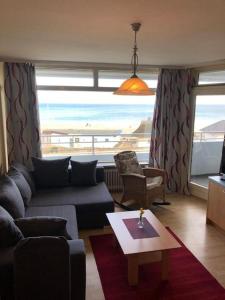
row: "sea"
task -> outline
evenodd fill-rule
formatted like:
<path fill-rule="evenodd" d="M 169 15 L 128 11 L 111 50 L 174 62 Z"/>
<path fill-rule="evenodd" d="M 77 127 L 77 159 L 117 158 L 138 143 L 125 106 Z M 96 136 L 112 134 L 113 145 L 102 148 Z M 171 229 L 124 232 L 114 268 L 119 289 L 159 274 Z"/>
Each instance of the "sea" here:
<path fill-rule="evenodd" d="M 53 122 L 60 125 L 56 127 L 59 128 L 61 123 L 65 127 L 66 123 L 71 124 L 77 122 L 87 124 L 105 124 L 108 122 L 112 123 L 116 125 L 121 124 L 121 126 L 128 124 L 140 124 L 141 120 L 153 119 L 154 104 L 139 104 L 141 105 L 133 104 L 72 104 L 40 103 L 39 106 L 40 118 L 41 124 L 47 124 Z M 195 113 L 195 130 L 199 130 L 220 120 L 225 120 L 225 102 L 224 104 L 214 105 L 197 105 Z"/>

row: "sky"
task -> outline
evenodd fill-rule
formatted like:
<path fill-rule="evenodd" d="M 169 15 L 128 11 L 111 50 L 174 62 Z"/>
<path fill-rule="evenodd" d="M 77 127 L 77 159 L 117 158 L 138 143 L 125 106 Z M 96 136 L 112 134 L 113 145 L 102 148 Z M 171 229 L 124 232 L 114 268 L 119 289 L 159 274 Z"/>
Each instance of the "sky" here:
<path fill-rule="evenodd" d="M 47 104 L 45 103 L 68 104 L 105 104 L 103 105 L 110 104 L 108 105 L 115 104 L 149 105 L 148 104 L 154 105 L 155 101 L 155 96 L 123 96 L 115 95 L 111 92 L 95 92 L 73 91 L 50 91 L 38 90 L 38 97 L 39 103 Z M 197 105 L 225 105 L 225 95 L 211 95 L 206 96 L 201 95 L 196 97 L 196 101 Z M 225 110 L 224 113 L 225 116 Z"/>
<path fill-rule="evenodd" d="M 66 104 L 80 104 L 78 103 L 85 104 L 105 104 L 103 105 L 110 104 L 108 105 L 117 104 L 126 104 L 139 105 L 146 104 L 146 105 L 150 104 L 154 105 L 155 101 L 155 96 L 123 96 L 115 95 L 111 92 L 95 92 L 73 91 L 38 91 L 38 97 L 39 103 L 47 103 Z"/>
<path fill-rule="evenodd" d="M 225 95 L 198 95 L 196 98 L 196 104 L 199 105 L 224 105 L 225 107 Z M 225 110 L 224 112 L 224 117 L 225 115 Z"/>

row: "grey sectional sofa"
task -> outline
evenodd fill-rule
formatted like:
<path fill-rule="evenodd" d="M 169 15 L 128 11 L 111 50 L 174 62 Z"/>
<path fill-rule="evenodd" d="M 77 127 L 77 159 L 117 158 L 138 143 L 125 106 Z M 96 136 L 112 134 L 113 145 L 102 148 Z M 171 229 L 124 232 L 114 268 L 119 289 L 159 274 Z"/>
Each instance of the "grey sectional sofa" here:
<path fill-rule="evenodd" d="M 77 223 L 79 229 L 91 228 L 100 228 L 107 224 L 106 213 L 114 210 L 113 200 L 104 181 L 104 167 L 96 167 L 96 173 L 97 185 L 91 186 L 79 187 L 81 186 L 72 186 L 53 188 L 37 189 L 26 211 L 26 216 L 31 216 L 35 215 L 37 210 L 40 215 L 46 214 L 47 210 L 51 212 L 53 206 L 60 208 L 56 208 L 54 213 L 58 212 L 62 214 L 60 205 L 67 206 L 69 212 L 69 206 L 73 206 L 77 217 Z"/>
<path fill-rule="evenodd" d="M 70 252 L 71 278 L 71 299 L 85 300 L 86 272 L 84 243 L 79 238 L 78 230 L 86 228 L 100 228 L 107 224 L 106 213 L 114 211 L 114 207 L 113 200 L 104 181 L 104 167 L 97 167 L 96 172 L 96 178 L 97 184 L 92 186 L 73 186 L 69 185 L 64 187 L 50 188 L 37 188 L 34 193 L 35 187 L 29 182 L 33 194 L 29 202 L 25 206 L 23 218 L 29 217 L 46 216 L 59 217 L 67 220 L 66 227 L 67 232 L 70 237 L 68 241 Z M 14 252 L 17 246 L 16 245 L 6 248 L 0 246 L 0 299 L 14 299 L 14 285 L 15 285 L 13 272 L 14 264 Z M 27 170 L 22 166 L 18 165 L 17 168 L 28 181 L 31 179 L 27 177 Z M 0 190 L 0 206 L 7 210 L 7 206 L 3 200 L 1 203 L 1 187 Z M 46 235 L 48 236 L 48 230 L 46 227 Z M 0 223 L 1 221 L 1 213 L 0 215 Z M 4 190 L 3 197 L 4 199 Z"/>

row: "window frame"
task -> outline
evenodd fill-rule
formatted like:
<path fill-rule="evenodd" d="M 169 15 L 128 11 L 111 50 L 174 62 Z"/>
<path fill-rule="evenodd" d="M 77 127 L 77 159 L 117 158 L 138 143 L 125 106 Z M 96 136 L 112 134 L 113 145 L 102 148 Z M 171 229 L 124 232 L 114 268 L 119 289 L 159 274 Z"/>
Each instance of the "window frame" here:
<path fill-rule="evenodd" d="M 108 71 L 118 72 L 129 71 L 132 76 L 132 70 L 130 65 L 103 64 L 89 65 L 90 64 L 61 65 L 63 64 L 58 65 L 54 65 L 36 64 L 36 69 L 43 69 L 47 70 L 56 69 L 58 70 L 63 69 L 74 70 L 79 69 L 88 70 L 92 71 L 93 77 L 93 86 L 75 86 L 41 85 L 37 85 L 37 90 L 43 90 L 66 91 L 96 91 L 109 92 L 113 92 L 119 87 L 103 87 L 99 86 L 99 72 L 107 70 Z M 137 69 L 143 72 L 155 74 L 159 74 L 160 68 L 154 68 L 144 65 L 140 65 Z M 157 90 L 153 88 L 154 93 Z"/>
<path fill-rule="evenodd" d="M 71 91 L 98 92 L 113 92 L 119 87 L 103 87 L 99 86 L 99 72 L 104 70 L 118 72 L 130 71 L 131 76 L 132 74 L 132 69 L 130 65 L 110 64 L 93 64 L 91 65 L 83 63 L 83 64 L 75 64 L 66 65 L 62 64 L 58 65 L 50 64 L 51 65 L 43 64 L 36 64 L 36 69 L 43 69 L 48 70 L 55 69 L 60 70 L 60 69 L 65 71 L 65 69 L 72 70 L 79 69 L 92 71 L 93 77 L 93 86 L 69 86 L 47 85 L 36 85 L 38 91 Z M 137 68 L 142 72 L 145 73 L 158 74 L 159 76 L 160 69 L 142 65 Z M 113 164 L 113 162 L 106 162 L 102 161 L 101 164 Z M 156 88 L 152 88 L 153 91 L 156 92 Z M 54 157 L 59 157 L 54 155 L 50 159 Z M 144 163 L 148 163 L 145 160 Z M 123 135 L 126 136 L 126 134 Z"/>
<path fill-rule="evenodd" d="M 193 144 L 194 142 L 194 128 L 196 112 L 196 100 L 197 96 L 218 95 L 224 95 L 225 97 L 225 83 L 216 83 L 212 84 L 208 84 L 202 85 L 197 84 L 192 90 L 192 94 L 191 95 L 193 103 L 193 117 L 194 115 L 192 122 L 192 142 L 190 151 L 191 155 L 191 158 L 189 164 L 189 183 L 191 184 L 191 188 L 193 195 L 199 196 L 198 192 L 197 190 L 197 194 L 195 190 L 192 186 L 196 186 L 198 191 L 198 185 L 192 181 L 191 169 L 192 165 Z M 225 70 L 225 65 L 221 63 L 221 65 L 201 67 L 197 68 L 192 68 L 192 71 L 193 70 L 199 74 L 202 72 L 218 71 L 222 71 Z M 204 189 L 208 189 L 201 185 L 200 188 Z"/>

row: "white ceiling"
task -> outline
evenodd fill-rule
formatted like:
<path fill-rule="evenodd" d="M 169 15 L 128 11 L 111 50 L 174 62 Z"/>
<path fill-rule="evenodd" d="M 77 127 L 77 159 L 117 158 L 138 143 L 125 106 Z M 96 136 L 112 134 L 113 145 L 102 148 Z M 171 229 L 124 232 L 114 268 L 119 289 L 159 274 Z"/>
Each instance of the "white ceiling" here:
<path fill-rule="evenodd" d="M 162 65 L 183 65 L 205 63 L 225 59 L 225 0 L 119 0 L 41 0 L 37 1 L 31 0 L 0 0 L 0 57 L 34 60 L 42 60 L 113 63 L 130 63 L 133 41 L 133 34 L 129 24 L 139 20 L 143 26 L 138 34 L 139 64 Z"/>

